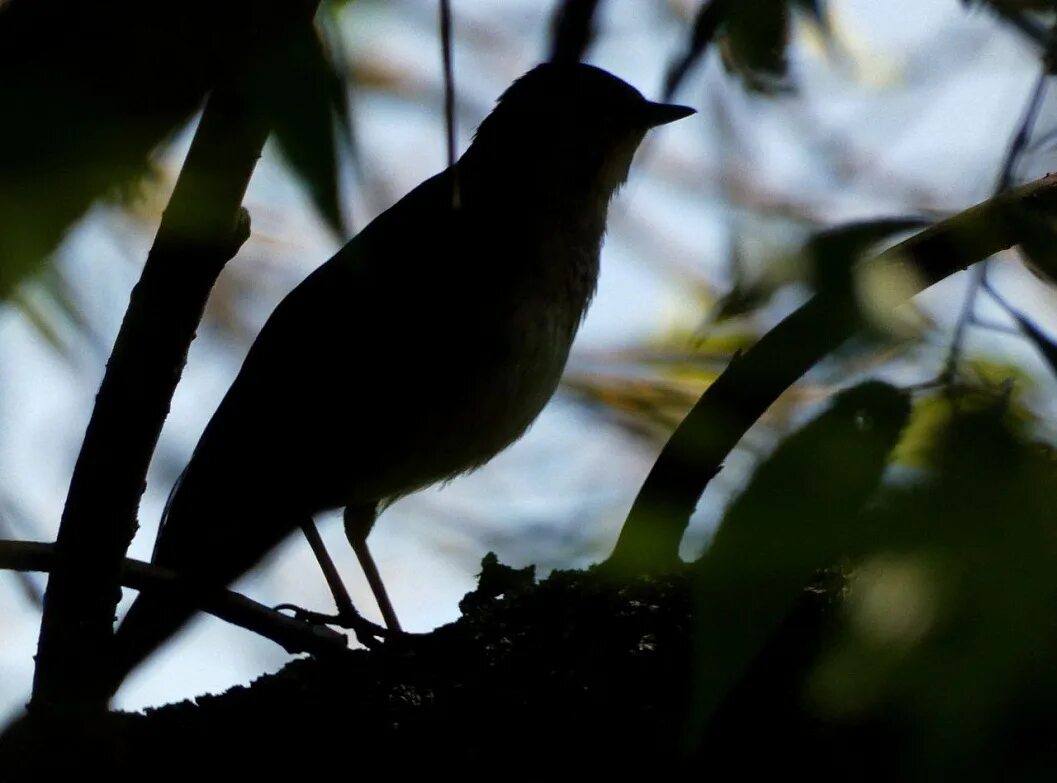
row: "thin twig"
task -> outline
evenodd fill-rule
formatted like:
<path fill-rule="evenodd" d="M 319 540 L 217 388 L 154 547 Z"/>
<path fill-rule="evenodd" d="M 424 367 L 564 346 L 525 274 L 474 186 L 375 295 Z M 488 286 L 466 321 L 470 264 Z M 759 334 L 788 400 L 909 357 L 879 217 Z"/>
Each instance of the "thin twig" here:
<path fill-rule="evenodd" d="M 454 165 L 456 158 L 456 132 L 455 95 L 453 65 L 452 21 L 451 17 L 450 0 L 440 0 L 439 6 L 443 72 L 444 82 L 444 102 L 447 154 L 447 161 L 448 167 Z"/>
<path fill-rule="evenodd" d="M 126 558 L 121 563 L 120 580 L 122 585 L 141 591 L 164 591 L 224 621 L 237 625 L 275 642 L 291 653 L 332 654 L 348 651 L 345 635 L 325 627 L 307 624 L 232 591 L 198 585 L 170 570 L 137 560 Z M 0 569 L 21 572 L 51 572 L 56 561 L 55 544 L 36 542 L 0 540 Z"/>
<path fill-rule="evenodd" d="M 1047 67 L 1042 65 L 1020 121 L 1011 139 L 995 185 L 994 196 L 1007 191 L 1013 180 L 1016 167 L 1027 148 L 1042 105 L 1048 74 Z M 952 383 L 957 374 L 963 351 L 966 330 L 972 324 L 978 293 L 987 283 L 988 261 L 984 260 L 973 268 L 958 318 L 955 325 L 944 367 L 940 378 L 948 384 Z"/>

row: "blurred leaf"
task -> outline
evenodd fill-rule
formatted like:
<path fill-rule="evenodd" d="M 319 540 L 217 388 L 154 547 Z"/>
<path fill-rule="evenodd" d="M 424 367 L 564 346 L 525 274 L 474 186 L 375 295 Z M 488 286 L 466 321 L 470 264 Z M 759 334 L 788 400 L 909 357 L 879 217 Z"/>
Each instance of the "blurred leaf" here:
<path fill-rule="evenodd" d="M 68 360 L 73 358 L 72 350 L 65 336 L 61 334 L 53 318 L 42 308 L 40 303 L 27 291 L 23 288 L 17 288 L 12 295 L 10 300 L 48 345 L 52 349 L 61 356 Z"/>
<path fill-rule="evenodd" d="M 710 374 L 702 369 L 694 380 L 663 377 L 645 378 L 598 373 L 568 373 L 563 379 L 563 386 L 585 400 L 602 407 L 628 429 L 653 441 L 662 442 L 678 424 L 700 394 L 700 390 L 719 374 L 721 368 L 717 367 L 708 379 L 703 376 Z"/>
<path fill-rule="evenodd" d="M 722 21 L 724 4 L 727 0 L 704 0 L 695 15 L 689 39 L 683 52 L 669 67 L 665 77 L 662 100 L 671 100 L 690 71 L 702 57 L 713 40 Z"/>
<path fill-rule="evenodd" d="M 1021 238 L 1018 248 L 1028 270 L 1038 278 L 1052 285 L 1057 284 L 1053 277 L 1045 272 L 1046 269 L 1057 269 L 1057 222 L 1042 214 L 1025 210 L 1012 210 L 1008 218 Z"/>
<path fill-rule="evenodd" d="M 901 439 L 893 454 L 893 462 L 902 466 L 920 469 L 933 469 L 939 463 L 945 435 L 955 417 L 981 413 L 999 406 L 1005 409 L 1009 426 L 1018 421 L 1024 428 L 1033 418 L 1021 400 L 1021 392 L 1028 382 L 1009 383 L 1011 378 L 1026 379 L 1023 371 L 1008 364 L 997 364 L 977 358 L 967 363 L 967 375 L 974 376 L 979 385 L 964 387 L 944 387 L 915 398 L 909 422 Z"/>
<path fill-rule="evenodd" d="M 559 0 L 553 14 L 551 24 L 551 46 L 548 60 L 555 62 L 580 62 L 595 38 L 595 18 L 599 5 L 599 0 Z"/>
<path fill-rule="evenodd" d="M 725 20 L 721 51 L 724 63 L 729 70 L 740 75 L 746 88 L 754 92 L 771 93 L 787 91 L 791 86 L 788 81 L 786 51 L 790 34 L 790 15 L 788 0 L 755 0 L 755 2 L 728 2 L 724 4 Z"/>
<path fill-rule="evenodd" d="M 843 291 L 850 282 L 850 273 L 855 263 L 879 243 L 896 235 L 928 226 L 931 221 L 914 217 L 894 217 L 852 222 L 824 229 L 814 234 L 805 245 L 804 252 L 813 268 L 816 291 Z"/>
<path fill-rule="evenodd" d="M 342 237 L 345 231 L 340 203 L 338 126 L 345 131 L 344 138 L 348 137 L 348 107 L 345 79 L 331 61 L 319 32 L 314 26 L 305 26 L 293 33 L 282 55 L 276 58 L 263 85 L 267 93 L 262 98 L 269 112 L 277 142 L 291 168 L 308 191 L 317 209 L 337 236 Z"/>
<path fill-rule="evenodd" d="M 0 105 L 7 108 L 0 130 L 0 300 L 6 299 L 22 280 L 38 271 L 72 224 L 79 219 L 94 200 L 140 177 L 153 151 L 196 110 L 216 79 L 272 44 L 285 30 L 288 10 L 277 2 L 190 0 L 174 5 L 118 0 L 87 4 L 72 0 L 8 0 L 0 4 Z"/>
<path fill-rule="evenodd" d="M 792 0 L 793 5 L 810 18 L 813 23 L 824 33 L 828 34 L 830 29 L 828 17 L 827 3 L 826 0 Z"/>
<path fill-rule="evenodd" d="M 709 319 L 716 323 L 722 323 L 730 319 L 748 315 L 756 311 L 770 301 L 776 290 L 774 283 L 771 279 L 760 280 L 747 282 L 743 280 L 738 280 L 732 289 L 721 297 L 709 315 Z"/>
<path fill-rule="evenodd" d="M 1006 311 L 1016 322 L 1026 337 L 1037 349 L 1050 367 L 1051 371 L 1057 376 L 1057 345 L 1031 321 L 1014 308 L 1006 304 Z"/>
<path fill-rule="evenodd" d="M 885 467 L 910 413 L 906 394 L 881 382 L 867 382 L 840 393 L 827 411 L 786 439 L 756 470 L 746 489 L 729 507 L 710 547 L 696 565 L 697 628 L 697 684 L 694 708 L 703 722 L 727 693 L 818 571 L 833 565 L 861 544 L 855 516 L 878 487 Z"/>
<path fill-rule="evenodd" d="M 759 0 L 749 3 L 732 0 L 703 0 L 694 17 L 687 43 L 682 53 L 669 65 L 664 81 L 663 100 L 671 99 L 694 67 L 699 63 L 714 40 L 719 39 L 724 63 L 729 70 L 740 75 L 750 90 L 767 93 L 781 91 L 787 88 L 786 48 L 790 38 L 790 7 L 807 15 L 824 34 L 830 32 L 825 0 Z"/>
<path fill-rule="evenodd" d="M 914 741 L 903 779 L 1042 780 L 1038 769 L 1052 769 L 1057 675 L 1051 664 L 1057 652 L 1057 580 L 1057 539 L 1053 511 L 1057 506 L 1057 463 L 1052 446 L 1030 442 L 1001 399 L 970 412 L 955 411 L 937 437 L 932 466 L 924 480 L 887 490 L 868 516 L 876 532 L 875 549 L 851 581 L 845 626 L 838 642 L 823 659 L 810 687 L 815 704 L 828 718 L 859 722 L 878 716 L 897 721 Z"/>
<path fill-rule="evenodd" d="M 704 336 L 684 330 L 675 330 L 644 346 L 589 354 L 577 353 L 562 378 L 563 387 L 587 402 L 600 406 L 631 432 L 659 442 L 668 437 L 703 391 L 719 375 L 735 353 L 748 347 L 757 339 L 756 333 L 748 330 L 717 330 Z"/>
<path fill-rule="evenodd" d="M 48 266 L 33 281 L 15 289 L 9 299 L 54 351 L 68 361 L 77 357 L 71 340 L 75 337 L 92 341 L 99 347 L 94 331 L 75 300 L 65 278 L 59 269 Z"/>

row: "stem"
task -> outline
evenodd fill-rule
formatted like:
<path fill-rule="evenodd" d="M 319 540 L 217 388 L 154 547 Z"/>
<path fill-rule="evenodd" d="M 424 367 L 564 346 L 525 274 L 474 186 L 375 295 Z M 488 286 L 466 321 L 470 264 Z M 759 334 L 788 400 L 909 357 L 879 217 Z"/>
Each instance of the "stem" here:
<path fill-rule="evenodd" d="M 439 7 L 443 75 L 444 83 L 444 103 L 446 138 L 447 166 L 454 166 L 456 159 L 456 136 L 455 93 L 453 67 L 452 25 L 450 0 L 440 0 Z M 452 181 L 452 204 L 457 208 L 460 202 L 459 178 L 456 174 Z"/>

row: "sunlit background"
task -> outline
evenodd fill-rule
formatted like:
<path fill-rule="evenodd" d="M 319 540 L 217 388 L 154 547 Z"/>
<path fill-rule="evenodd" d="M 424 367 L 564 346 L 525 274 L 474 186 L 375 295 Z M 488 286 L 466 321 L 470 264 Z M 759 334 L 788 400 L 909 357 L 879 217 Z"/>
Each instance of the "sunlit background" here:
<path fill-rule="evenodd" d="M 797 252 L 818 228 L 868 217 L 945 215 L 989 196 L 1039 70 L 1038 52 L 1024 37 L 991 14 L 950 0 L 832 0 L 822 26 L 806 12 L 794 17 L 786 81 L 751 90 L 715 48 L 691 71 L 674 98 L 698 108 L 697 116 L 652 133 L 612 210 L 597 297 L 576 343 L 563 389 L 524 438 L 477 472 L 402 500 L 384 514 L 369 540 L 403 623 L 421 632 L 456 618 L 458 598 L 472 587 L 481 557 L 490 549 L 511 566 L 535 563 L 540 571 L 586 565 L 607 555 L 632 501 L 668 432 L 739 347 L 744 349 L 806 296 Z M 53 541 L 73 464 L 107 355 L 193 131 L 193 123 L 157 153 L 154 177 L 122 205 L 98 204 L 69 234 L 44 277 L 24 284 L 0 320 L 0 537 Z M 327 29 L 333 54 L 349 81 L 353 143 L 342 167 L 344 213 L 353 232 L 445 164 L 442 70 L 435 3 L 359 1 L 330 8 Z M 131 556 L 148 560 L 163 501 L 261 324 L 281 297 L 340 246 L 272 145 L 254 175 L 246 203 L 253 220 L 253 236 L 220 277 L 154 459 Z M 705 495 L 683 548 L 688 556 L 700 551 L 724 506 L 779 436 L 814 412 L 839 384 L 872 373 L 905 385 L 927 381 L 941 373 L 964 282 L 960 275 L 924 295 L 885 345 L 834 361 L 791 391 L 743 443 Z M 548 54 L 551 8 L 537 0 L 457 0 L 453 2 L 459 150 L 505 86 Z M 280 667 L 289 657 L 272 643 L 204 616 L 140 670 L 120 693 L 118 707 L 134 708 L 218 690 Z M 614 0 L 604 2 L 589 59 L 659 99 L 669 65 L 686 49 L 697 1 Z M 28 698 L 39 623 L 42 576 L 0 576 L 0 710 L 10 712 Z M 270 561 L 236 588 L 267 604 L 287 602 L 329 611 L 330 597 L 302 538 L 293 536 Z M 997 329 L 975 328 L 966 337 L 973 358 L 1021 365 L 1024 402 L 1042 415 L 1053 411 L 1054 385 L 1028 344 Z M 1022 309 L 1042 319 L 1057 301 L 1010 253 L 994 266 L 993 283 Z M 1053 163 L 1053 112 L 1047 99 L 1016 178 L 1039 176 Z M 370 616 L 378 615 L 339 526 L 328 517 L 322 529 L 360 607 Z M 906 565 L 892 577 L 865 571 L 864 581 L 897 591 L 919 575 Z M 443 350 L 425 334 L 405 354 Z M 998 309 L 983 302 L 979 313 L 1000 325 L 1009 323 Z"/>

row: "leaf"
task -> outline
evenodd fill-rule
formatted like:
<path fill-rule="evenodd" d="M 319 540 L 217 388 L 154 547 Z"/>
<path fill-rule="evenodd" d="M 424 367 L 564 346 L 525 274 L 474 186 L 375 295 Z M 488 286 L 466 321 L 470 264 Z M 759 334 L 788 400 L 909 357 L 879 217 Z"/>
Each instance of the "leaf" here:
<path fill-rule="evenodd" d="M 728 70 L 740 76 L 746 88 L 750 91 L 771 94 L 788 91 L 786 50 L 790 34 L 790 15 L 787 0 L 756 0 L 750 3 L 740 2 L 730 3 L 725 6 L 725 32 L 722 49 L 723 60 Z"/>
<path fill-rule="evenodd" d="M 722 21 L 725 0 L 704 0 L 695 16 L 688 42 L 684 51 L 669 67 L 665 77 L 662 100 L 667 101 L 672 99 L 691 69 L 703 57 L 714 38 Z"/>
<path fill-rule="evenodd" d="M 1008 218 L 1020 237 L 1018 248 L 1027 269 L 1038 278 L 1052 285 L 1057 284 L 1052 275 L 1044 271 L 1057 269 L 1057 224 L 1046 215 L 1022 210 L 1011 210 Z"/>
<path fill-rule="evenodd" d="M 812 266 L 817 290 L 842 290 L 848 283 L 850 273 L 856 261 L 876 245 L 892 236 L 928 226 L 931 222 L 922 218 L 909 216 L 855 221 L 824 229 L 814 234 L 805 244 L 804 251 Z"/>
<path fill-rule="evenodd" d="M 0 106 L 7 107 L 0 131 L 0 300 L 6 299 L 21 282 L 39 271 L 67 232 L 95 200 L 141 177 L 154 150 L 191 116 L 219 77 L 245 61 L 247 52 L 266 50 L 283 31 L 268 23 L 269 18 L 286 18 L 271 4 L 252 3 L 247 0 L 187 0 L 176 5 L 119 0 L 87 4 L 61 0 L 8 0 L 0 3 Z"/>
<path fill-rule="evenodd" d="M 791 0 L 792 4 L 808 17 L 823 33 L 828 34 L 830 30 L 827 5 L 826 0 Z"/>
<path fill-rule="evenodd" d="M 267 94 L 261 97 L 272 122 L 276 140 L 290 167 L 308 191 L 314 204 L 329 226 L 340 237 L 346 233 L 341 209 L 338 160 L 340 149 L 337 127 L 347 129 L 348 105 L 345 80 L 328 55 L 321 36 L 315 26 L 306 26 L 291 35 L 288 45 L 269 67 L 268 79 L 263 80 Z"/>
<path fill-rule="evenodd" d="M 747 488 L 729 507 L 709 549 L 695 565 L 696 637 L 698 641 L 697 678 L 694 706 L 699 724 L 704 722 L 742 673 L 815 575 L 861 546 L 856 516 L 879 486 L 887 461 L 909 417 L 907 394 L 881 382 L 867 382 L 840 393 L 828 410 L 783 442 L 755 472 Z"/>
<path fill-rule="evenodd" d="M 899 715 L 902 728 L 916 740 L 901 779 L 930 779 L 941 769 L 943 779 L 1004 780 L 1013 746 L 1022 759 L 1046 759 L 1047 772 L 1039 775 L 1026 760 L 1014 777 L 1020 781 L 1052 777 L 1051 733 L 1035 730 L 1049 721 L 1057 690 L 1057 678 L 1048 664 L 1057 652 L 1057 624 L 1053 612 L 1057 555 L 1053 511 L 1057 503 L 1057 466 L 1052 447 L 1031 441 L 1000 399 L 992 398 L 992 404 L 951 416 L 938 436 L 932 467 L 916 481 L 888 488 L 868 513 L 879 532 L 875 552 L 851 578 L 844 622 L 835 643 L 824 655 L 811 682 L 812 708 L 830 720 L 870 721 L 874 717 Z"/>

